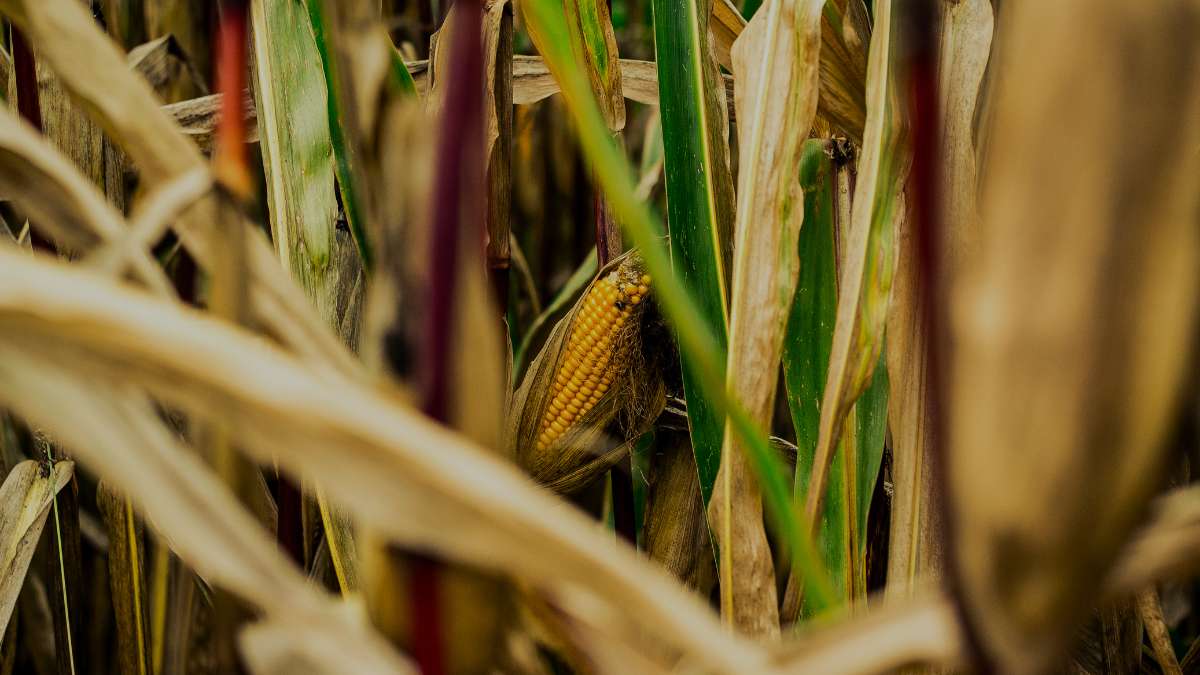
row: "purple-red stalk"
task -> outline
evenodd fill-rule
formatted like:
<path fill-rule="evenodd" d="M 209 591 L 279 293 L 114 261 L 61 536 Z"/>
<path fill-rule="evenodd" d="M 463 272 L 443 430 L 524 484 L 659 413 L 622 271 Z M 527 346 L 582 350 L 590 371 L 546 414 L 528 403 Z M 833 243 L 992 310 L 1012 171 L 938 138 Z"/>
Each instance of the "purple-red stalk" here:
<path fill-rule="evenodd" d="M 40 107 L 40 95 L 37 81 L 35 56 L 22 32 L 14 26 L 12 30 L 12 55 L 16 88 L 18 114 L 41 133 L 44 129 Z M 32 247 L 37 250 L 53 254 L 57 253 L 56 244 L 42 235 L 36 228 L 31 226 L 29 234 Z"/>
<path fill-rule="evenodd" d="M 945 476 L 947 453 L 945 443 L 945 350 L 948 343 L 948 322 L 945 313 L 945 293 L 942 287 L 944 224 L 942 219 L 941 121 L 938 81 L 939 9 L 935 0 L 914 0 L 907 9 L 904 38 L 906 50 L 905 66 L 912 160 L 907 189 L 911 204 L 910 216 L 917 232 L 918 286 L 925 345 L 928 417 L 931 427 L 932 467 L 937 476 Z M 947 481 L 934 479 L 936 507 L 941 511 L 945 542 L 947 575 L 953 597 L 962 597 L 956 559 L 953 550 L 954 517 Z M 993 672 L 985 658 L 978 632 L 962 603 L 954 603 L 967 645 L 978 673 Z"/>
<path fill-rule="evenodd" d="M 244 0 L 222 0 L 215 50 L 214 66 L 216 87 L 221 97 L 213 163 L 213 170 L 220 184 L 233 196 L 244 204 L 253 197 L 253 184 L 247 161 L 245 116 L 242 107 L 247 74 L 248 3 Z M 304 557 L 301 492 L 297 485 L 284 475 L 278 474 L 275 492 L 278 514 L 276 534 L 277 541 L 293 560 L 304 567 Z"/>
<path fill-rule="evenodd" d="M 479 256 L 469 256 L 468 260 L 485 260 L 484 209 L 480 199 L 485 195 L 483 145 L 483 57 L 481 40 L 482 6 L 480 0 L 458 0 L 450 44 L 449 71 L 445 76 L 445 83 L 431 214 L 429 301 L 422 333 L 423 347 L 419 370 L 424 412 L 438 422 L 449 423 L 450 369 L 449 363 L 461 245 L 480 247 Z M 441 675 L 445 670 L 444 637 L 442 627 L 439 562 L 428 557 L 414 556 L 410 580 L 411 613 L 413 630 L 413 656 L 424 675 Z"/>
<path fill-rule="evenodd" d="M 216 132 L 213 169 L 218 181 L 236 197 L 248 202 L 253 193 L 253 184 L 247 164 L 245 122 L 242 105 L 247 73 L 246 53 L 247 44 L 248 4 L 245 0 L 221 0 L 220 22 L 216 40 L 215 77 L 217 90 L 221 95 L 218 126 Z"/>

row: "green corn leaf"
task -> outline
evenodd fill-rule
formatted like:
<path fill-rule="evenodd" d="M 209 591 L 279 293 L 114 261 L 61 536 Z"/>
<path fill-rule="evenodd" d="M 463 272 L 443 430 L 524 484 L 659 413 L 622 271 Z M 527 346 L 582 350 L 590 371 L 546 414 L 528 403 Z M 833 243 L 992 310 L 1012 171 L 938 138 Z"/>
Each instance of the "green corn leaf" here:
<path fill-rule="evenodd" d="M 867 118 L 854 193 L 854 207 L 840 262 L 838 309 L 821 407 L 812 476 L 805 509 L 811 519 L 821 512 L 826 483 L 830 480 L 833 455 L 843 433 L 843 422 L 870 381 L 882 351 L 883 337 L 896 261 L 895 237 L 897 220 L 903 216 L 902 186 L 907 173 L 907 159 L 903 147 L 905 131 L 900 116 L 891 57 L 892 3 L 886 0 L 875 3 L 876 24 L 872 39 L 868 77 Z"/>
<path fill-rule="evenodd" d="M 400 95 L 416 97 L 418 93 L 415 81 L 404 60 L 399 50 L 392 47 L 389 53 L 388 85 L 392 91 Z"/>
<path fill-rule="evenodd" d="M 251 11 L 253 29 L 259 130 L 273 238 L 279 257 L 297 279 L 327 325 L 337 326 L 338 270 L 331 264 L 336 238 L 337 203 L 334 191 L 335 161 L 331 130 L 344 136 L 344 130 L 328 116 L 338 109 L 321 69 L 322 55 L 307 18 L 303 0 L 253 0 Z M 357 585 L 354 539 L 349 525 L 318 492 L 318 500 L 333 561 L 342 590 L 350 593 Z M 364 264 L 370 259 L 363 238 L 359 245 Z"/>
<path fill-rule="evenodd" d="M 784 345 L 783 371 L 789 409 L 797 437 L 797 456 L 795 486 L 797 500 L 802 502 L 806 497 L 818 432 L 820 403 L 829 359 L 837 302 L 834 191 L 834 165 L 823 140 L 806 141 L 800 172 L 800 183 L 804 193 L 804 223 L 799 237 L 800 274 L 789 317 Z M 817 535 L 817 545 L 829 570 L 838 597 L 844 601 L 847 595 L 850 562 L 845 541 L 847 508 L 842 480 L 831 480 Z M 792 580 L 784 604 L 784 621 L 794 619 L 799 589 Z M 842 451 L 832 459 L 831 476 L 842 477 L 844 469 Z"/>
<path fill-rule="evenodd" d="M 726 109 L 716 67 L 708 51 L 707 28 L 712 0 L 653 1 L 661 121 L 663 136 L 668 216 L 673 270 L 698 303 L 699 318 L 724 353 L 728 323 L 728 286 L 734 206 L 733 185 L 728 155 Z M 701 392 L 702 366 L 685 351 L 681 355 L 690 429 L 704 503 L 709 503 L 719 467 L 725 420 Z M 724 364 L 722 358 L 714 375 L 724 380 Z"/>
<path fill-rule="evenodd" d="M 855 415 L 857 450 L 856 512 L 858 540 L 854 543 L 858 546 L 855 588 L 865 590 L 866 565 L 867 525 L 872 498 L 882 462 L 887 425 L 887 411 L 889 396 L 889 379 L 884 356 L 881 354 L 870 383 L 855 405 Z"/>
<path fill-rule="evenodd" d="M 805 194 L 805 225 L 800 237 L 801 273 L 789 318 L 784 355 L 784 374 L 788 403 L 797 437 L 796 496 L 802 502 L 807 497 L 818 433 L 821 406 L 832 343 L 838 298 L 836 267 L 835 167 L 822 140 L 807 141 L 799 179 Z M 854 407 L 853 433 L 847 433 L 831 460 L 827 490 L 816 539 L 838 594 L 845 601 L 861 596 L 865 586 L 865 554 L 867 518 L 882 459 L 887 417 L 888 379 L 882 356 L 869 385 Z M 799 589 L 792 583 L 784 603 L 784 621 L 796 617 Z"/>
<path fill-rule="evenodd" d="M 366 180 L 363 174 L 353 75 L 350 71 L 350 61 L 341 50 L 345 47 L 339 20 L 338 9 L 334 0 L 307 0 L 308 14 L 327 88 L 327 114 L 330 138 L 334 152 L 337 183 L 348 225 L 362 260 L 364 269 L 369 273 L 373 267 L 374 258 L 368 234 L 367 221 L 369 214 Z M 405 84 L 412 85 L 411 91 L 416 91 L 411 76 L 399 55 L 389 55 L 390 77 L 389 82 L 395 82 L 401 91 L 407 91 Z M 365 49 L 369 45 L 358 45 Z"/>
<path fill-rule="evenodd" d="M 334 164 L 326 102 L 327 92 L 316 45 L 308 25 L 302 0 L 253 0 L 251 7 L 253 31 L 257 115 L 273 241 L 279 258 L 300 283 L 326 323 L 334 321 L 337 279 L 330 266 L 336 235 L 337 206 L 334 184 Z"/>
<path fill-rule="evenodd" d="M 576 57 L 583 65 L 593 92 L 610 130 L 619 131 L 625 127 L 625 110 L 617 43 L 610 16 L 607 0 L 563 0 L 572 47 Z"/>

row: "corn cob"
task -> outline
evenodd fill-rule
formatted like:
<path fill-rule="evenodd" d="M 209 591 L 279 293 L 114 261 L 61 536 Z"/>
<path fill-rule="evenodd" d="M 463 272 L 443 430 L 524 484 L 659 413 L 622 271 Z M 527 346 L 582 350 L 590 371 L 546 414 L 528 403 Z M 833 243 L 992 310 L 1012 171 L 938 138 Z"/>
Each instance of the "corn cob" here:
<path fill-rule="evenodd" d="M 648 294 L 651 277 L 645 274 L 638 276 L 631 268 L 623 266 L 593 284 L 574 318 L 567 345 L 559 364 L 539 427 L 535 448 L 541 451 L 551 446 L 593 409 L 610 388 L 618 374 L 619 364 L 612 359 L 619 348 L 618 340 L 631 315 Z"/>

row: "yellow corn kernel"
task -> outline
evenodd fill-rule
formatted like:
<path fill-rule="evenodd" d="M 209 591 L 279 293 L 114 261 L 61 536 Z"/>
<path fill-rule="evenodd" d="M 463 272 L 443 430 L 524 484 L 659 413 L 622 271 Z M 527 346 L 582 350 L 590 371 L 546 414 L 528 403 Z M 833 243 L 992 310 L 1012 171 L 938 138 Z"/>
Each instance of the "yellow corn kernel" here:
<path fill-rule="evenodd" d="M 616 369 L 612 351 L 618 335 L 627 323 L 632 311 L 648 293 L 650 280 L 648 275 L 631 276 L 619 270 L 595 282 L 579 306 L 575 316 L 547 399 L 549 403 L 542 414 L 536 445 L 539 451 L 550 446 L 591 411 L 612 386 Z"/>

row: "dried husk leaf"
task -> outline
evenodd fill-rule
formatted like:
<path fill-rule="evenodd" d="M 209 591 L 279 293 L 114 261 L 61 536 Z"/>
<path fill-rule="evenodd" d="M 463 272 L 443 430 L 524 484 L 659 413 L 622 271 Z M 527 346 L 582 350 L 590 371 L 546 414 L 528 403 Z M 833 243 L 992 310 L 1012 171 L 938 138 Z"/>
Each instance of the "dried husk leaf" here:
<path fill-rule="evenodd" d="M 59 153 L 46 139 L 9 110 L 0 110 L 0 189 L 61 246 L 82 251 L 104 243 L 111 243 L 120 239 L 127 229 L 121 215 L 108 203 L 103 194 L 81 174 L 68 158 Z M 135 276 L 149 287 L 167 296 L 173 295 L 172 287 L 160 268 L 145 251 L 139 249 L 130 259 Z"/>
<path fill-rule="evenodd" d="M 0 487 L 0 578 L 0 634 L 6 628 L 25 580 L 25 576 L 55 495 L 67 484 L 73 474 L 74 464 L 69 461 L 57 462 L 51 469 L 32 460 L 26 460 L 13 468 Z"/>
<path fill-rule="evenodd" d="M 1066 2 L 1005 4 L 1004 40 L 1021 48 L 1001 50 L 1003 71 L 984 174 L 979 249 L 964 264 L 949 301 L 950 362 L 944 398 L 949 418 L 945 446 L 953 520 L 952 550 L 962 612 L 983 653 L 997 672 L 1043 673 L 1052 668 L 1077 626 L 1094 604 L 1096 589 L 1146 504 L 1163 464 L 1166 441 L 1194 355 L 1200 246 L 1195 180 L 1200 164 L 1200 9 L 1193 3 Z"/>
<path fill-rule="evenodd" d="M 738 205 L 727 374 L 728 389 L 745 407 L 751 418 L 764 429 L 770 426 L 786 324 L 799 271 L 798 240 L 803 218 L 803 194 L 797 177 L 803 145 L 816 112 L 818 89 L 819 22 L 822 3 L 802 0 L 772 0 L 757 13 L 733 47 L 734 74 L 743 85 L 736 89 L 739 143 Z M 760 635 L 778 634 L 779 620 L 773 558 L 765 533 L 761 498 L 744 449 L 727 423 L 722 448 L 722 462 L 708 513 L 721 550 L 722 612 L 738 629 Z"/>
<path fill-rule="evenodd" d="M 863 132 L 867 116 L 866 90 L 867 70 L 867 46 L 871 39 L 872 29 L 863 0 L 828 0 L 823 11 L 821 32 L 822 36 L 820 66 L 821 99 L 819 105 L 819 114 L 839 132 L 861 146 L 864 141 Z"/>
<path fill-rule="evenodd" d="M 156 38 L 169 35 L 178 42 L 180 51 L 186 54 L 196 73 L 206 74 L 212 72 L 210 37 L 213 29 L 210 7 L 192 0 L 156 0 L 151 2 L 140 3 L 145 16 L 145 27 L 148 38 Z"/>
<path fill-rule="evenodd" d="M 729 0 L 714 0 L 710 17 L 709 29 L 711 33 L 713 50 L 718 63 L 728 70 L 733 71 L 733 63 L 731 51 L 736 40 L 745 28 L 747 23 L 735 5 Z"/>
<path fill-rule="evenodd" d="M 560 88 L 541 56 L 518 55 L 513 56 L 513 104 L 522 106 L 530 105 L 559 93 Z M 622 92 L 626 99 L 648 105 L 659 105 L 659 95 L 656 62 L 631 59 L 619 59 L 622 82 Z M 409 62 L 413 70 L 414 80 L 419 91 L 427 95 L 430 85 L 430 75 L 427 61 Z M 733 76 L 722 73 L 731 120 L 734 113 Z"/>
<path fill-rule="evenodd" d="M 145 545 L 144 527 L 134 514 L 131 502 L 102 482 L 97 488 L 97 504 L 108 534 L 108 568 L 114 615 L 116 620 L 117 660 L 122 672 L 143 675 L 151 672 L 149 637 L 146 609 L 146 581 L 143 556 Z"/>
<path fill-rule="evenodd" d="M 213 138 L 219 118 L 222 94 L 212 94 L 162 106 L 162 110 L 175 122 L 180 133 L 194 142 L 200 151 L 209 155 L 213 148 Z M 255 104 L 247 92 L 243 105 L 246 136 L 246 143 L 259 143 L 259 136 Z"/>
<path fill-rule="evenodd" d="M 193 65 L 192 60 L 173 35 L 168 34 L 133 48 L 126 56 L 129 67 L 144 77 L 153 88 L 161 100 L 171 103 L 208 94 L 208 90 L 203 78 Z"/>
<path fill-rule="evenodd" d="M 5 402 L 25 418 L 52 433 L 111 484 L 127 492 L 144 514 L 154 514 L 148 522 L 166 536 L 172 547 L 198 574 L 252 602 L 268 615 L 308 626 L 306 631 L 296 631 L 290 648 L 302 654 L 311 638 L 308 631 L 322 632 L 386 673 L 397 670 L 402 662 L 379 637 L 363 629 L 360 619 L 347 612 L 333 598 L 307 584 L 304 574 L 289 561 L 266 533 L 194 451 L 184 449 L 144 397 L 124 386 L 100 385 L 84 380 L 53 363 L 41 362 L 5 345 L 0 365 L 6 391 L 21 391 L 20 402 L 9 398 Z M 59 414 L 59 406 L 69 406 L 73 415 L 68 419 Z"/>
<path fill-rule="evenodd" d="M 39 54 L 77 104 L 121 145 L 141 172 L 142 185 L 152 188 L 195 169 L 207 166 L 197 147 L 181 135 L 162 109 L 147 83 L 128 69 L 123 56 L 82 5 L 74 0 L 0 0 L 0 9 L 38 46 Z M 360 370 L 346 349 L 322 326 L 302 294 L 279 267 L 267 241 L 256 231 L 247 232 L 249 269 L 252 273 L 249 299 L 254 318 L 275 337 L 298 352 L 349 374 Z M 180 237 L 201 266 L 209 268 L 220 258 L 211 247 L 213 231 L 218 222 L 215 199 L 205 199 L 180 218 L 176 225 Z"/>
<path fill-rule="evenodd" d="M 510 454 L 534 480 L 557 492 L 569 493 L 589 483 L 628 453 L 631 445 L 657 417 L 665 405 L 666 396 L 660 370 L 657 366 L 659 348 L 646 338 L 647 328 L 655 319 L 646 302 L 636 305 L 624 326 L 613 340 L 613 352 L 608 363 L 615 364 L 613 383 L 590 411 L 582 415 L 558 439 L 540 451 L 536 443 L 542 419 L 552 398 L 554 380 L 565 360 L 568 343 L 578 315 L 590 290 L 602 278 L 614 278 L 624 284 L 631 281 L 636 285 L 643 272 L 637 252 L 632 250 L 602 268 L 571 311 L 558 322 L 536 358 L 532 361 L 521 385 L 513 395 L 508 419 L 506 445 Z"/>
<path fill-rule="evenodd" d="M 906 667 L 919 666 L 933 666 L 933 672 L 958 672 L 965 664 L 965 643 L 951 600 L 935 589 L 925 589 L 916 598 L 885 603 L 849 620 L 827 628 L 821 628 L 778 649 L 776 659 L 777 672 L 782 674 L 835 673 L 842 675 L 872 675 L 882 673 L 907 672 Z"/>
<path fill-rule="evenodd" d="M 594 522 L 536 487 L 510 465 L 361 382 L 325 368 L 312 370 L 267 342 L 192 311 L 148 297 L 58 263 L 30 259 L 0 249 L 0 342 L 20 347 L 21 353 L 64 362 L 81 377 L 148 386 L 155 396 L 205 418 L 217 407 L 241 430 L 241 446 L 262 462 L 275 460 L 289 473 L 320 475 L 330 497 L 350 509 L 356 518 L 399 543 L 516 575 L 549 589 L 576 589 L 612 609 L 624 624 L 635 628 L 652 653 L 687 654 L 721 672 L 762 672 L 764 652 L 724 632 L 706 607 L 672 583 L 663 572 L 596 529 Z M 28 361 L 23 357 L 0 359 L 0 364 Z M 25 384 L 0 391 L 30 391 Z"/>
<path fill-rule="evenodd" d="M 61 150 L 92 184 L 102 188 L 105 182 L 105 164 L 103 152 L 104 139 L 100 128 L 69 97 L 64 85 L 42 59 L 35 56 L 41 118 L 41 130 L 52 143 Z"/>
<path fill-rule="evenodd" d="M 1143 640 L 1144 628 L 1130 602 L 1120 602 L 1103 607 L 1096 611 L 1088 625 L 1080 630 L 1071 655 L 1071 664 L 1078 669 L 1079 674 L 1132 673 L 1140 672 L 1143 653 Z"/>
<path fill-rule="evenodd" d="M 500 135 L 500 124 L 495 83 L 497 68 L 498 50 L 501 40 L 500 30 L 509 6 L 509 0 L 489 0 L 484 4 L 481 28 L 484 54 L 484 108 L 485 114 L 484 157 L 491 157 L 493 149 Z M 440 81 L 448 75 L 450 38 L 458 13 L 453 5 L 442 26 L 431 38 L 429 66 L 425 71 L 426 77 L 415 76 L 414 81 L 420 92 L 424 84 L 432 116 L 436 116 L 442 104 L 440 93 L 442 89 Z"/>
<path fill-rule="evenodd" d="M 646 498 L 642 546 L 648 556 L 660 564 L 703 597 L 708 597 L 716 582 L 712 544 L 708 534 L 704 505 L 689 437 L 686 431 L 660 429 L 655 434 L 654 453 L 650 461 L 649 487 Z"/>
<path fill-rule="evenodd" d="M 323 673 L 361 673 L 374 672 L 378 665 L 362 654 L 348 649 L 337 638 L 310 624 L 291 618 L 276 618 L 272 617 L 247 626 L 240 633 L 238 639 L 239 646 L 250 672 L 256 675 L 315 675 Z M 419 672 L 413 663 L 398 663 L 389 672 L 395 675 L 415 675 Z"/>

